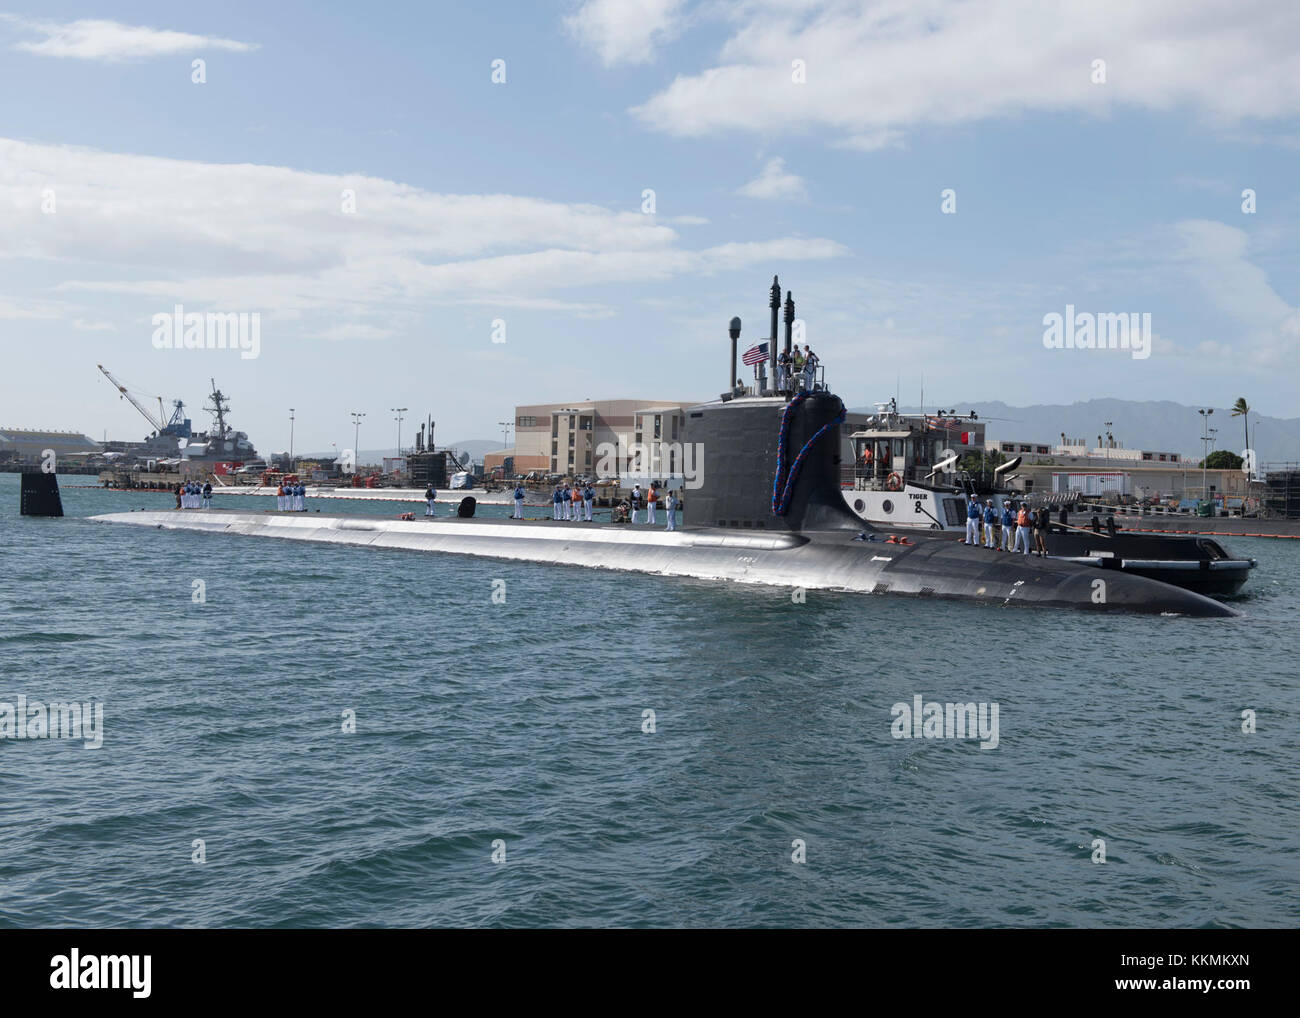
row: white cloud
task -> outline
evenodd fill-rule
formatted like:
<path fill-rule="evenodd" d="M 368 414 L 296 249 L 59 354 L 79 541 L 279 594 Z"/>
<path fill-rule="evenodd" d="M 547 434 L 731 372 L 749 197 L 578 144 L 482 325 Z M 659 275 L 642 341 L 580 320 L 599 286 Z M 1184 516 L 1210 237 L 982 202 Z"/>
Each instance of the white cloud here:
<path fill-rule="evenodd" d="M 678 136 L 700 136 L 731 128 L 765 136 L 817 128 L 831 132 L 841 145 L 868 150 L 897 142 L 905 131 L 925 125 L 951 125 L 1029 112 L 1071 110 L 1102 115 L 1122 105 L 1161 111 L 1184 107 L 1222 125 L 1300 114 L 1300 7 L 1291 0 L 1247 0 L 1231 5 L 1212 0 L 1071 0 L 1050 4 L 1027 0 L 722 0 L 719 9 L 736 25 L 714 64 L 692 75 L 681 75 L 631 112 L 652 128 Z M 791 81 L 794 59 L 806 62 L 806 84 Z M 1092 63 L 1106 61 L 1106 83 L 1092 83 Z"/>
<path fill-rule="evenodd" d="M 114 324 L 104 321 L 90 321 L 78 318 L 72 321 L 73 328 L 79 331 L 90 332 L 98 332 L 102 331 L 111 332 L 116 332 L 117 328 Z"/>
<path fill-rule="evenodd" d="M 57 296 L 78 297 L 77 317 L 98 318 L 80 302 L 93 293 L 137 300 L 132 315 L 177 301 L 201 309 L 272 313 L 309 335 L 378 337 L 394 328 L 394 316 L 424 313 L 432 307 L 454 305 L 551 310 L 594 318 L 610 313 L 600 302 L 566 300 L 562 292 L 596 284 L 645 282 L 739 270 L 772 262 L 831 259 L 848 252 L 831 240 L 795 236 L 686 249 L 675 230 L 644 214 L 509 195 L 436 194 L 397 182 L 358 175 L 325 175 L 272 166 L 211 164 L 0 139 L 0 213 L 7 223 L 0 235 L 0 258 L 40 262 Z M 58 213 L 42 214 L 42 191 L 55 190 Z M 355 215 L 342 212 L 344 190 L 355 193 Z"/>
<path fill-rule="evenodd" d="M 1300 310 L 1292 306 L 1273 289 L 1265 272 L 1249 259 L 1250 237 L 1245 231 L 1219 222 L 1207 220 L 1185 220 L 1174 225 L 1174 234 L 1181 246 L 1173 253 L 1175 259 L 1200 286 L 1214 306 L 1239 325 L 1244 339 L 1243 347 L 1234 354 L 1245 354 L 1257 363 L 1291 365 L 1300 349 Z"/>
<path fill-rule="evenodd" d="M 648 63 L 654 59 L 656 47 L 674 36 L 679 28 L 683 0 L 586 0 L 577 11 L 564 19 L 565 26 L 581 43 L 594 50 L 605 65 Z"/>
<path fill-rule="evenodd" d="M 29 32 L 44 36 L 37 41 L 25 40 L 13 43 L 14 49 L 45 56 L 114 62 L 191 53 L 207 50 L 246 52 L 256 49 L 257 45 L 223 38 L 138 26 L 131 26 L 108 20 L 86 19 L 63 23 L 27 19 L 11 15 L 0 15 L 0 19 Z"/>
<path fill-rule="evenodd" d="M 775 157 L 767 162 L 757 178 L 749 182 L 738 190 L 739 194 L 749 197 L 764 199 L 807 199 L 807 191 L 804 180 L 796 175 L 785 171 L 785 164 L 783 158 Z"/>

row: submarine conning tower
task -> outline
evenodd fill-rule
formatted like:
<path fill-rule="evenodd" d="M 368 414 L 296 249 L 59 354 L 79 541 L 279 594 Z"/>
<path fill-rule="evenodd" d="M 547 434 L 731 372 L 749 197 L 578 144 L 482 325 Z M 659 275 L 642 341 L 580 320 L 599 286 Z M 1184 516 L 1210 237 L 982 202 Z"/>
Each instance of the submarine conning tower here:
<path fill-rule="evenodd" d="M 731 356 L 728 389 L 718 400 L 689 408 L 683 440 L 699 447 L 703 469 L 700 488 L 686 493 L 691 526 L 773 531 L 840 530 L 859 532 L 872 529 L 848 509 L 840 491 L 840 464 L 845 408 L 842 400 L 824 387 L 805 389 L 796 377 L 779 382 L 775 368 L 776 308 L 780 306 L 779 281 L 774 277 L 772 291 L 772 332 L 763 365 L 772 364 L 772 374 L 760 370 L 753 392 L 735 389 L 736 346 L 742 329 L 739 317 L 730 322 Z M 785 303 L 785 350 L 790 349 L 794 310 L 792 294 Z"/>

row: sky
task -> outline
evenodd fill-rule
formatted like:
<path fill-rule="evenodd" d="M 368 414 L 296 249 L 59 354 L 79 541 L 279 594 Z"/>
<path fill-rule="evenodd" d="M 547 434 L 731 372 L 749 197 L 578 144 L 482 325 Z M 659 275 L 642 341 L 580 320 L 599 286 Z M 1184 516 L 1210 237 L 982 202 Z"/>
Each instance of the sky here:
<path fill-rule="evenodd" d="M 42 3 L 12 8 L 0 3 L 0 426 L 81 430 L 95 438 L 141 438 L 149 427 L 95 369 L 101 363 L 142 396 L 185 399 L 198 426 L 211 378 L 230 396 L 233 420 L 264 452 L 288 448 L 291 406 L 298 450 L 353 445 L 352 411 L 366 412 L 360 446 L 393 444 L 395 408 L 408 407 L 403 435 L 431 414 L 440 440 L 496 438 L 517 404 L 624 398 L 690 400 L 714 397 L 727 383 L 730 317 L 743 318 L 742 348 L 766 337 L 768 287 L 778 273 L 831 386 L 852 407 L 891 397 L 938 406 L 986 399 L 1021 405 L 1116 397 L 1224 407 L 1242 396 L 1263 415 L 1296 417 L 1300 342 L 1300 6 L 1289 0 L 1087 1 L 577 0 L 561 3 Z M 1077 314 L 1150 314 L 1150 352 L 1047 347 L 1048 320 Z M 180 305 L 190 315 L 258 314 L 258 350 L 159 348 L 158 320 Z"/>

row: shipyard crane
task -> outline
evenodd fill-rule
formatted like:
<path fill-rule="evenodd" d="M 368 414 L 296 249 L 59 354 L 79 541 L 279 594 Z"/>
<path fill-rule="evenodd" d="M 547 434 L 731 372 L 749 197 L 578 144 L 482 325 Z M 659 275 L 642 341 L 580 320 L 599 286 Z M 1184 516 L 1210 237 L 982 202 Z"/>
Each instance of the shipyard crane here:
<path fill-rule="evenodd" d="M 159 397 L 160 409 L 159 419 L 155 419 L 118 379 L 113 376 L 101 363 L 98 368 L 101 372 L 114 386 L 119 392 L 121 396 L 127 399 L 135 408 L 151 425 L 156 433 L 161 434 L 165 427 L 161 420 L 161 412 L 162 408 L 161 397 Z"/>

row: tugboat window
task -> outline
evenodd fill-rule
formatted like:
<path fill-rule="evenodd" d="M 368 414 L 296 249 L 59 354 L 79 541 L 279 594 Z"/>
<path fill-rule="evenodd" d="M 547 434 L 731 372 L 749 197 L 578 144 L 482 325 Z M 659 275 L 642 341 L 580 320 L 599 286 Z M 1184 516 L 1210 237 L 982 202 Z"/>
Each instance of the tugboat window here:
<path fill-rule="evenodd" d="M 892 513 L 894 510 L 894 505 L 891 499 L 884 499 L 882 506 L 884 513 Z"/>

